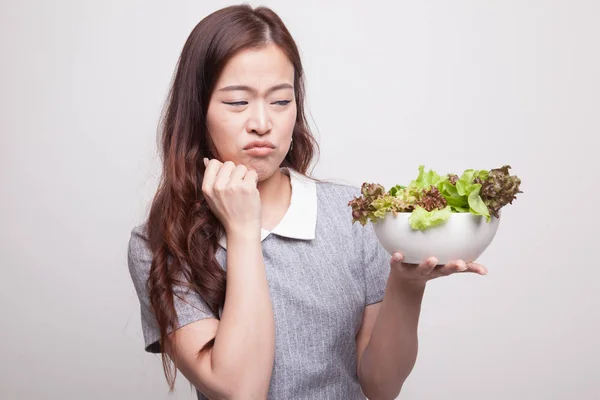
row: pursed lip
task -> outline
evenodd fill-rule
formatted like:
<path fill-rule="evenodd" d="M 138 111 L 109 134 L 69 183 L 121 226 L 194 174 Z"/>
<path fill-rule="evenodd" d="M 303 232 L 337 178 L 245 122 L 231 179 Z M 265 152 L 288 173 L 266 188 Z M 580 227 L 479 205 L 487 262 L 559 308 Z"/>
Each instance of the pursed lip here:
<path fill-rule="evenodd" d="M 244 150 L 246 150 L 257 147 L 262 147 L 275 148 L 275 145 L 272 143 L 268 141 L 262 140 L 257 140 L 259 141 L 255 141 L 251 142 L 244 147 Z"/>

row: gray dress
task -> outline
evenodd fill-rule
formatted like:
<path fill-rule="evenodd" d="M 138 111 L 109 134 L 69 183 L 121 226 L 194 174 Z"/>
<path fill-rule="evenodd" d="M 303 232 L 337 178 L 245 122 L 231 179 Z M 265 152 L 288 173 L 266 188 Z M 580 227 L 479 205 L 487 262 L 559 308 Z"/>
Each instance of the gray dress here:
<path fill-rule="evenodd" d="M 300 400 L 365 399 L 356 373 L 356 335 L 360 327 L 365 306 L 382 301 L 389 272 L 389 255 L 378 242 L 371 225 L 352 224 L 351 210 L 347 202 L 360 194 L 360 188 L 336 183 L 305 181 L 292 169 L 292 195 L 291 204 L 281 224 L 271 232 L 263 232 L 262 244 L 264 259 L 275 318 L 275 357 L 268 399 Z M 152 257 L 147 245 L 144 225 L 133 228 L 129 246 L 129 268 L 141 305 L 142 328 L 147 352 L 160 353 L 159 333 L 145 287 Z M 185 294 L 187 303 L 174 298 L 180 327 L 204 318 L 215 317 L 198 295 Z M 217 260 L 226 268 L 226 250 L 224 242 L 217 252 Z M 198 399 L 206 399 L 199 391 Z"/>

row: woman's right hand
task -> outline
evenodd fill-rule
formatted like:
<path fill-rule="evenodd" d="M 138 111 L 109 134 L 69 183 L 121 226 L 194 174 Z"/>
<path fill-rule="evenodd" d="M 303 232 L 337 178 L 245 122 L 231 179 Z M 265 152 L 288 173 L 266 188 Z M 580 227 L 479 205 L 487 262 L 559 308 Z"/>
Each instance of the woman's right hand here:
<path fill-rule="evenodd" d="M 204 163 L 206 168 L 203 179 L 202 190 L 205 198 L 211 210 L 223 225 L 227 233 L 232 231 L 260 229 L 262 216 L 260 196 L 257 187 L 258 177 L 256 172 L 243 165 L 236 165 L 230 161 L 222 163 L 215 159 L 209 160 L 205 158 Z"/>

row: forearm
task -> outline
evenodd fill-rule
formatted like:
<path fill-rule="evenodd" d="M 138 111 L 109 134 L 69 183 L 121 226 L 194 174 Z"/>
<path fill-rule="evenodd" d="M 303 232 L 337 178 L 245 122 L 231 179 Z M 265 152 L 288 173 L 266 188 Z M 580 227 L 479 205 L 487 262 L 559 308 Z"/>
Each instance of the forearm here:
<path fill-rule="evenodd" d="M 274 356 L 274 318 L 265 269 L 260 238 L 260 231 L 250 231 L 228 232 L 227 247 L 227 277 L 226 298 L 212 353 L 213 370 L 235 377 L 235 382 L 241 386 L 262 392 L 266 397 L 272 371 Z"/>
<path fill-rule="evenodd" d="M 416 361 L 418 346 L 417 330 L 422 300 L 426 284 L 407 284 L 396 277 L 392 271 L 388 280 L 383 301 L 368 344 L 363 354 L 359 368 L 359 379 L 364 392 L 370 400 L 387 399 L 395 399 L 398 395 L 404 382 L 412 370 Z"/>

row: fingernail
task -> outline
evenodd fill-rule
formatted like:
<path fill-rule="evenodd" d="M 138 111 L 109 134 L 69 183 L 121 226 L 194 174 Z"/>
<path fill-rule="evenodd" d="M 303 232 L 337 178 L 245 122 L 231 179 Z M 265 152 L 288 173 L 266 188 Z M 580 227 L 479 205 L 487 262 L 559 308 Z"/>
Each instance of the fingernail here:
<path fill-rule="evenodd" d="M 438 259 L 434 258 L 433 258 L 429 260 L 429 265 L 432 266 L 436 266 L 439 261 Z"/>
<path fill-rule="evenodd" d="M 403 257 L 401 253 L 395 253 L 393 257 L 393 260 L 396 261 L 401 261 Z"/>
<path fill-rule="evenodd" d="M 206 167 L 208 163 L 209 159 L 208 161 L 208 158 L 203 158 L 204 166 Z"/>
<path fill-rule="evenodd" d="M 461 271 L 465 271 L 468 267 L 466 263 L 462 261 L 458 264 L 458 270 Z"/>

